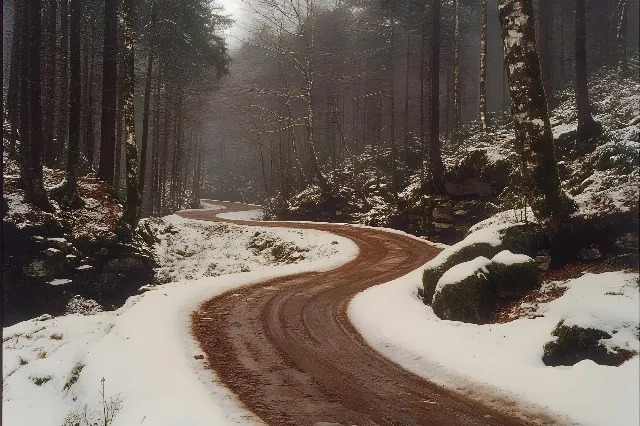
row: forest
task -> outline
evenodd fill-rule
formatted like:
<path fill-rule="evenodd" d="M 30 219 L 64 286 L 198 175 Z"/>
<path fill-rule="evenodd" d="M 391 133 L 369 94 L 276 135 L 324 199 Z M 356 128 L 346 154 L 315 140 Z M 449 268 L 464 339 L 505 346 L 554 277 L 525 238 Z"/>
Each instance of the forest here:
<path fill-rule="evenodd" d="M 151 424 L 155 425 L 530 424 L 638 425 L 640 361 L 639 252 L 640 203 L 640 2 L 633 0 L 8 0 L 3 2 L 3 231 L 3 423 L 71 426 Z"/>

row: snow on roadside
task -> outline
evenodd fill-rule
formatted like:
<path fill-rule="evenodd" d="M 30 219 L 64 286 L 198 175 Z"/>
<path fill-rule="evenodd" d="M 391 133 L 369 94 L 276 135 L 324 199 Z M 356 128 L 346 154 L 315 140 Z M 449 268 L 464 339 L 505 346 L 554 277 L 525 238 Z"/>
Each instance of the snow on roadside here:
<path fill-rule="evenodd" d="M 357 256 L 357 247 L 350 240 L 322 232 L 264 228 L 264 232 L 275 238 L 294 243 L 305 249 L 307 257 L 299 263 L 274 266 L 263 258 L 263 254 L 246 254 L 253 271 L 222 276 L 185 280 L 186 276 L 198 277 L 198 265 L 189 255 L 181 260 L 167 255 L 182 279 L 130 298 L 124 306 L 116 311 L 87 316 L 75 314 L 55 318 L 25 321 L 3 330 L 3 424 L 14 425 L 20 424 L 61 426 L 69 413 L 81 414 L 86 403 L 89 418 L 97 423 L 102 416 L 102 404 L 99 390 L 104 376 L 107 401 L 118 398 L 121 409 L 114 419 L 112 426 L 126 426 L 143 422 L 154 426 L 252 424 L 261 424 L 260 420 L 244 409 L 231 393 L 219 383 L 210 370 L 205 370 L 204 361 L 193 358 L 201 351 L 189 332 L 191 312 L 203 301 L 227 291 L 273 277 L 303 272 L 327 270 L 345 263 Z M 177 233 L 168 236 L 182 235 L 185 243 L 194 243 L 189 249 L 201 248 L 211 256 L 217 243 L 223 256 L 229 255 L 261 228 L 250 228 L 248 233 L 240 233 L 240 226 L 223 224 L 232 231 L 198 238 L 198 234 L 208 227 L 215 228 L 222 224 L 185 220 L 174 215 L 165 219 L 172 223 Z M 238 258 L 232 258 L 225 265 L 225 272 L 234 272 L 233 262 L 239 263 Z"/>
<path fill-rule="evenodd" d="M 219 222 L 215 223 L 186 219 L 175 214 L 158 220 L 150 221 L 150 226 L 160 232 L 165 232 L 161 242 L 154 246 L 155 255 L 161 266 L 156 272 L 159 282 L 169 282 L 242 272 L 247 272 L 270 265 L 281 263 L 291 263 L 292 260 L 310 262 L 333 256 L 341 251 L 340 243 L 350 244 L 350 240 L 337 238 L 333 234 L 317 231 L 280 228 L 250 227 Z M 275 257 L 271 249 L 276 246 L 284 248 L 292 255 L 285 258 Z M 261 251 L 262 244 L 251 244 L 258 237 L 262 243 L 269 241 Z M 337 240 L 340 244 L 331 244 Z"/>
<path fill-rule="evenodd" d="M 502 324 L 479 325 L 441 320 L 416 297 L 422 270 L 418 269 L 397 280 L 368 289 L 355 297 L 349 308 L 349 317 L 371 346 L 405 368 L 425 378 L 487 402 L 502 398 L 517 403 L 522 409 L 548 413 L 561 420 L 587 425 L 637 425 L 640 420 L 638 411 L 640 359 L 637 355 L 619 367 L 600 366 L 587 359 L 571 367 L 547 367 L 542 363 L 543 345 L 552 339 L 551 332 L 561 319 L 572 324 L 587 326 L 596 324 L 610 331 L 619 330 L 606 344 L 638 351 L 639 298 L 637 275 L 621 272 L 586 274 L 565 284 L 569 288 L 563 296 L 538 308 L 544 316 L 532 319 L 525 318 Z"/>
<path fill-rule="evenodd" d="M 225 212 L 217 214 L 217 217 L 225 219 L 238 220 L 245 220 L 249 221 L 256 220 L 263 220 L 263 214 L 262 210 L 251 210 L 249 211 Z"/>
<path fill-rule="evenodd" d="M 210 200 L 201 200 L 200 204 L 202 209 L 211 210 L 223 210 L 227 208 L 225 206 L 220 204 L 216 204 Z"/>

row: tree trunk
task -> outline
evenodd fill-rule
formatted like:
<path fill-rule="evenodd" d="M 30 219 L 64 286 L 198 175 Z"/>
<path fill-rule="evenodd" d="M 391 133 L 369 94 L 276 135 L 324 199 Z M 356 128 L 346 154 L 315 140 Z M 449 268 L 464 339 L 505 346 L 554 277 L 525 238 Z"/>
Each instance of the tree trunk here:
<path fill-rule="evenodd" d="M 628 0 L 617 0 L 617 4 L 616 11 L 617 15 L 616 32 L 616 39 L 618 66 L 618 75 L 620 79 L 624 78 L 628 73 L 627 50 L 627 22 Z"/>
<path fill-rule="evenodd" d="M 390 27 L 390 96 L 390 112 L 391 116 L 390 121 L 392 168 L 392 190 L 394 197 L 397 195 L 398 186 L 397 171 L 397 147 L 395 137 L 395 62 L 394 58 L 395 38 L 395 18 L 392 16 Z"/>
<path fill-rule="evenodd" d="M 577 138 L 578 142 L 582 142 L 599 134 L 601 130 L 600 124 L 595 122 L 591 113 L 591 107 L 588 92 L 586 61 L 586 45 L 585 22 L 585 0 L 575 0 L 575 61 L 576 83 L 576 97 L 578 121 Z"/>
<path fill-rule="evenodd" d="M 161 76 L 159 70 L 156 73 L 156 82 L 154 92 L 153 130 L 152 159 L 152 180 L 151 203 L 151 216 L 159 214 L 159 208 L 158 204 L 159 196 L 159 184 L 160 136 L 160 84 Z"/>
<path fill-rule="evenodd" d="M 132 234 L 138 222 L 140 210 L 140 196 L 138 188 L 137 160 L 138 162 L 135 128 L 134 99 L 135 82 L 134 29 L 133 0 L 122 0 L 124 24 L 123 28 L 125 49 L 123 53 L 124 77 L 123 81 L 125 133 L 126 163 L 126 178 L 127 196 L 124 220 L 130 227 Z M 115 102 L 109 104 L 115 113 Z M 113 151 L 110 151 L 110 158 L 113 163 Z"/>
<path fill-rule="evenodd" d="M 535 33 L 531 0 L 499 0 L 499 14 L 511 99 L 511 109 L 514 125 L 517 147 L 521 154 L 522 177 L 529 196 L 534 213 L 540 220 L 566 218 L 566 206 L 561 190 L 554 144 L 538 55 L 535 42 Z"/>
<path fill-rule="evenodd" d="M 405 164 L 408 166 L 410 164 L 409 141 L 410 134 L 409 129 L 409 89 L 410 67 L 410 35 L 408 31 L 407 36 L 406 64 L 405 77 L 404 105 L 404 137 L 403 144 L 405 160 Z"/>
<path fill-rule="evenodd" d="M 87 102 L 87 110 L 85 113 L 86 126 L 85 124 L 86 134 L 87 156 L 88 164 L 90 171 L 94 166 L 95 140 L 94 117 L 93 85 L 95 61 L 95 50 L 96 50 L 94 41 L 95 39 L 95 22 L 92 22 L 91 42 L 90 40 L 91 50 L 90 60 L 88 64 Z"/>
<path fill-rule="evenodd" d="M 264 157 L 261 138 L 260 133 L 257 127 L 255 122 L 254 121 L 254 126 L 257 138 L 258 145 L 259 149 L 261 166 L 262 176 L 264 186 L 265 196 L 268 197 L 269 195 L 267 182 L 267 178 L 266 174 Z"/>
<path fill-rule="evenodd" d="M 57 120 L 55 136 L 56 144 L 54 151 L 56 164 L 63 165 L 64 151 L 67 146 L 69 125 L 69 67 L 69 0 L 59 0 L 60 12 L 60 49 L 57 62 L 58 66 L 58 73 L 59 89 L 58 104 L 60 108 L 57 115 Z"/>
<path fill-rule="evenodd" d="M 27 23 L 26 27 L 28 30 L 23 32 L 26 49 L 22 59 L 22 79 L 26 80 L 22 88 L 21 111 L 21 133 L 23 133 L 23 145 L 22 149 L 23 161 L 23 170 L 22 181 L 26 199 L 42 210 L 47 211 L 52 211 L 43 183 L 43 165 L 42 161 L 43 147 L 40 62 L 41 36 L 41 0 L 27 0 L 23 7 L 23 22 Z"/>
<path fill-rule="evenodd" d="M 487 4 L 488 0 L 482 0 L 481 13 L 482 19 L 481 26 L 480 59 L 480 81 L 479 86 L 480 96 L 479 115 L 480 127 L 482 131 L 486 131 L 487 127 L 487 121 L 486 117 L 487 111 L 486 75 L 487 69 Z"/>
<path fill-rule="evenodd" d="M 44 58 L 43 101 L 44 110 L 43 123 L 44 153 L 45 163 L 50 167 L 54 166 L 55 147 L 54 140 L 54 112 L 57 109 L 55 104 L 56 60 L 56 38 L 57 8 L 57 0 L 46 0 L 45 10 L 43 14 L 44 20 L 43 36 L 44 34 L 43 47 Z"/>
<path fill-rule="evenodd" d="M 152 6 L 151 28 L 150 29 L 152 40 L 148 55 L 144 97 L 143 123 L 142 130 L 142 140 L 140 166 L 139 190 L 141 198 L 144 198 L 144 193 L 147 153 L 148 140 L 149 114 L 151 89 L 154 55 L 155 30 L 156 14 L 156 10 L 157 6 L 155 0 Z"/>
<path fill-rule="evenodd" d="M 15 157 L 17 153 L 16 150 L 16 145 L 18 138 L 18 132 L 20 113 L 20 101 L 21 89 L 20 91 L 21 81 L 20 76 L 22 55 L 20 54 L 21 48 L 21 40 L 23 31 L 22 22 L 23 13 L 21 11 L 19 6 L 14 11 L 14 19 L 10 66 L 10 71 L 9 84 L 7 98 L 7 110 L 9 111 L 10 129 L 10 136 L 9 155 Z"/>
<path fill-rule="evenodd" d="M 420 59 L 420 158 L 419 162 L 421 187 L 424 187 L 425 183 L 425 167 L 424 165 L 426 154 L 425 125 L 425 115 L 424 111 L 425 97 L 424 83 L 425 79 L 425 47 L 426 17 L 425 6 L 422 4 L 422 12 L 421 16 L 422 20 L 421 28 Z"/>
<path fill-rule="evenodd" d="M 429 152 L 429 159 L 430 169 L 435 189 L 440 193 L 445 193 L 444 180 L 444 175 L 445 171 L 442 159 L 439 132 L 439 126 L 440 116 L 439 112 L 440 104 L 439 100 L 440 72 L 440 14 L 441 0 L 432 0 L 432 13 L 434 21 L 432 25 L 432 47 L 431 92 L 431 126 Z"/>
<path fill-rule="evenodd" d="M 453 92 L 453 138 L 454 142 L 457 141 L 460 128 L 460 114 L 461 110 L 460 105 L 460 66 L 459 68 L 460 60 L 460 38 L 459 5 L 458 0 L 453 0 L 454 14 L 454 48 L 453 83 L 454 87 Z"/>
<path fill-rule="evenodd" d="M 551 62 L 552 57 L 550 48 L 551 44 L 551 37 L 552 21 L 551 17 L 553 16 L 552 7 L 552 2 L 549 0 L 539 0 L 539 31 L 540 57 L 543 79 L 547 101 L 550 107 L 555 104 L 553 89 L 553 76 Z"/>
<path fill-rule="evenodd" d="M 102 92 L 101 133 L 100 160 L 98 173 L 101 179 L 113 185 L 115 168 L 114 165 L 117 95 L 117 63 L 118 53 L 117 49 L 118 5 L 118 0 L 105 0 L 104 15 L 103 77 Z M 125 44 L 125 53 L 131 47 Z M 136 214 L 128 219 L 135 221 Z M 123 5 L 128 1 L 124 0 Z"/>
<path fill-rule="evenodd" d="M 121 182 L 122 156 L 124 138 L 123 135 L 123 127 L 124 121 L 123 117 L 124 103 L 123 80 L 124 82 L 124 62 L 121 54 L 119 54 L 117 62 L 117 98 L 116 121 L 115 157 L 115 163 L 114 188 L 117 194 L 119 191 Z M 121 24 L 119 23 L 120 28 L 118 31 L 118 52 L 124 52 L 125 47 Z"/>
<path fill-rule="evenodd" d="M 81 0 L 70 0 L 69 8 L 70 10 L 70 27 L 69 66 L 70 70 L 69 85 L 69 122 L 68 126 L 69 132 L 69 143 L 66 169 L 67 175 L 67 179 L 65 195 L 65 202 L 69 205 L 74 206 L 78 204 L 79 200 L 77 191 L 78 168 L 80 157 L 80 133 L 81 111 L 81 54 L 80 50 L 81 28 L 81 11 L 82 9 Z"/>

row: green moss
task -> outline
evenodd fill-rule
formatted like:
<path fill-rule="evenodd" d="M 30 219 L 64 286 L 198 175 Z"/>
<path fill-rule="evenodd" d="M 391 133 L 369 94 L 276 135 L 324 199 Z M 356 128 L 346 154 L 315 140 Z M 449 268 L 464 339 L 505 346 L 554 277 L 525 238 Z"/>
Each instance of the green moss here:
<path fill-rule="evenodd" d="M 540 270 L 534 260 L 507 265 L 495 262 L 490 263 L 487 267 L 491 281 L 492 290 L 495 294 L 501 305 L 511 301 L 516 300 L 526 291 L 537 287 L 539 282 Z"/>
<path fill-rule="evenodd" d="M 604 339 L 609 339 L 613 336 L 604 331 L 592 328 L 585 328 L 577 326 L 566 326 L 562 320 L 556 326 L 552 333 L 557 339 L 544 345 L 544 351 L 542 359 L 545 365 L 552 366 L 571 366 L 585 359 L 589 359 L 601 365 L 618 366 L 635 355 L 635 352 L 623 349 L 618 349 L 610 352 L 600 341 Z"/>
<path fill-rule="evenodd" d="M 476 243 L 464 247 L 451 254 L 446 260 L 436 267 L 432 267 L 427 264 L 424 270 L 422 279 L 424 291 L 424 300 L 426 304 L 431 304 L 438 281 L 446 271 L 458 264 L 474 259 L 480 256 L 491 257 L 503 249 L 499 246 L 495 247 L 488 243 Z"/>
<path fill-rule="evenodd" d="M 443 319 L 481 324 L 489 321 L 495 308 L 495 300 L 488 275 L 481 269 L 477 269 L 473 274 L 457 283 L 445 286 L 433 297 L 433 307 L 434 313 Z"/>
<path fill-rule="evenodd" d="M 497 311 L 510 302 L 519 298 L 528 290 L 537 287 L 540 272 L 533 260 L 510 264 L 505 264 L 493 261 L 486 265 L 486 270 L 478 268 L 469 276 L 458 282 L 444 286 L 440 291 L 433 296 L 433 309 L 437 316 L 443 319 L 475 323 L 480 324 L 490 322 Z"/>

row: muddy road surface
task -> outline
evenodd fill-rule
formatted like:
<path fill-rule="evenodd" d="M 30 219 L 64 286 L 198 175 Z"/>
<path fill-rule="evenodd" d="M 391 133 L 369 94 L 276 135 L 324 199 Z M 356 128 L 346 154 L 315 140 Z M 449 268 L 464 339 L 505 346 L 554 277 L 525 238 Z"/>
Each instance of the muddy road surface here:
<path fill-rule="evenodd" d="M 247 407 L 269 425 L 295 425 L 306 426 L 340 424 L 345 425 L 498 425 L 531 424 L 534 419 L 525 420 L 506 409 L 497 411 L 430 382 L 407 371 L 370 348 L 348 320 L 347 311 L 349 301 L 359 292 L 369 287 L 387 282 L 407 274 L 438 254 L 439 249 L 412 238 L 377 230 L 330 224 L 241 221 L 218 219 L 216 213 L 256 209 L 260 207 L 211 201 L 212 204 L 224 205 L 226 210 L 200 210 L 179 212 L 183 217 L 202 220 L 221 221 L 256 226 L 322 230 L 351 239 L 360 249 L 356 259 L 328 272 L 308 273 L 272 279 L 224 294 L 204 303 L 193 317 L 193 332 L 207 356 L 209 363 L 224 384 L 234 392 Z M 419 324 L 415 324 L 415 339 L 425 338 Z"/>

